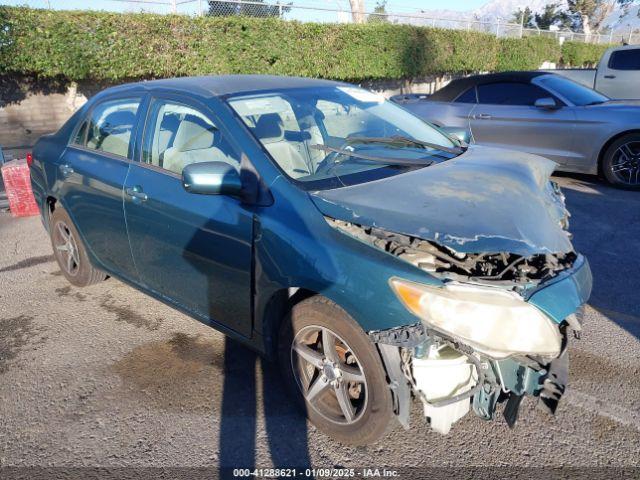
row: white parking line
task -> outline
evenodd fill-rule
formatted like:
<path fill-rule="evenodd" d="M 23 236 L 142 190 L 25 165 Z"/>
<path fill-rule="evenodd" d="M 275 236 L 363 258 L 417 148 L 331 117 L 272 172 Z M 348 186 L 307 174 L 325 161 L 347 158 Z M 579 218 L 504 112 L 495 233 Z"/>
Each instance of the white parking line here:
<path fill-rule="evenodd" d="M 640 413 L 612 403 L 611 401 L 602 400 L 585 393 L 573 390 L 569 390 L 562 398 L 570 404 L 594 413 L 608 418 L 624 425 L 632 427 L 640 432 Z"/>

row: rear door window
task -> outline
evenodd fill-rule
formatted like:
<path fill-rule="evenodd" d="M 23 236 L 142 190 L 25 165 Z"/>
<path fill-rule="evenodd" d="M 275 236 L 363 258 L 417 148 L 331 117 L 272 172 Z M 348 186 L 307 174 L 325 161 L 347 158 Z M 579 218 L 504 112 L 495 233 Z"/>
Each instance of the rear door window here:
<path fill-rule="evenodd" d="M 135 125 L 137 112 L 141 99 L 119 99 L 104 102 L 93 108 L 87 123 L 86 139 L 83 144 L 87 148 L 123 157 L 128 157 L 132 131 Z M 75 141 L 83 141 L 80 137 Z"/>
<path fill-rule="evenodd" d="M 506 82 L 487 84 L 478 86 L 478 95 L 479 103 L 486 104 L 520 106 L 533 106 L 538 99 L 548 97 L 552 97 L 552 95 L 539 87 L 528 83 Z"/>
<path fill-rule="evenodd" d="M 617 70 L 640 70 L 640 49 L 628 49 L 626 50 L 621 50 L 613 52 L 610 58 L 609 64 L 609 68 Z"/>

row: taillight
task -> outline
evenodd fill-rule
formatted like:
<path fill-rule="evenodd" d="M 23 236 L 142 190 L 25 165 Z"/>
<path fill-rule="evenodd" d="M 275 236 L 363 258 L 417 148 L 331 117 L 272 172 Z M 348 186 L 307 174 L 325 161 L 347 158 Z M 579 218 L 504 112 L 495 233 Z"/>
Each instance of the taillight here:
<path fill-rule="evenodd" d="M 33 157 L 32 153 L 28 152 L 26 156 L 27 165 L 30 166 L 32 165 L 33 161 Z"/>

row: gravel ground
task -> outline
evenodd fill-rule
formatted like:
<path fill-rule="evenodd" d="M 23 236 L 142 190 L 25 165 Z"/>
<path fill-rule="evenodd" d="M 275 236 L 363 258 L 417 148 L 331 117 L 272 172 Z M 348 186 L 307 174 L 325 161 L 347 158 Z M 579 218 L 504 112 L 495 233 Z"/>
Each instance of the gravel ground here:
<path fill-rule="evenodd" d="M 595 277 L 595 291 L 586 314 L 584 337 L 571 347 L 570 388 L 554 419 L 537 411 L 532 400 L 525 399 L 517 427 L 510 431 L 501 417 L 490 423 L 468 415 L 445 437 L 430 431 L 421 418 L 418 402 L 414 402 L 411 431 L 395 428 L 383 441 L 365 448 L 348 448 L 329 439 L 302 419 L 281 388 L 275 367 L 215 331 L 113 279 L 82 290 L 68 285 L 53 259 L 50 244 L 38 218 L 14 219 L 4 212 L 0 218 L 0 467 L 206 467 L 217 473 L 219 467 L 320 467 L 373 468 L 502 466 L 527 467 L 640 467 L 640 308 L 638 302 L 640 287 L 640 193 L 613 190 L 589 177 L 559 177 L 567 195 L 576 247 L 589 257 Z M 616 476 L 640 476 L 638 468 Z"/>

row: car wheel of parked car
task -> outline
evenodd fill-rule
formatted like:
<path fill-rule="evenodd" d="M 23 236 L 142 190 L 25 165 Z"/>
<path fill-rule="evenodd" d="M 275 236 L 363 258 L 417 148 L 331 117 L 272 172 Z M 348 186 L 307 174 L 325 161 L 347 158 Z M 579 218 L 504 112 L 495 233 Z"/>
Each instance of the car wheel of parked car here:
<path fill-rule="evenodd" d="M 79 287 L 87 286 L 104 280 L 108 277 L 103 272 L 93 267 L 90 262 L 85 248 L 74 225 L 66 211 L 59 205 L 50 216 L 50 232 L 51 240 L 55 257 L 62 272 L 66 279 L 72 284 Z"/>
<path fill-rule="evenodd" d="M 640 189 L 640 134 L 636 133 L 632 133 L 623 136 L 611 144 L 607 149 L 603 157 L 602 171 L 607 180 L 614 185 L 623 188 L 636 189 Z"/>
<path fill-rule="evenodd" d="M 280 330 L 279 358 L 283 376 L 291 390 L 304 407 L 311 422 L 328 435 L 346 444 L 361 445 L 373 443 L 384 434 L 393 416 L 391 395 L 382 363 L 376 348 L 356 322 L 340 307 L 324 297 L 314 296 L 296 304 L 284 320 Z"/>

